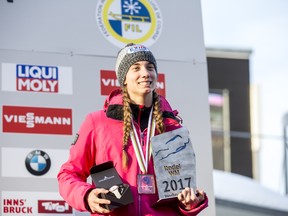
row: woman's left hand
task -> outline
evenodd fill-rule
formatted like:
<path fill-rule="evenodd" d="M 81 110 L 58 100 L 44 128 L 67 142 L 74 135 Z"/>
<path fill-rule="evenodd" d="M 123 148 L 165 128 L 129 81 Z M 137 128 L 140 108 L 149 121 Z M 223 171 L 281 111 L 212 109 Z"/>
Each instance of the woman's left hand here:
<path fill-rule="evenodd" d="M 205 198 L 205 192 L 201 190 L 196 189 L 196 193 L 193 192 L 195 191 L 191 188 L 186 187 L 182 192 L 178 194 L 178 199 L 183 206 L 185 210 L 189 211 L 190 210 L 195 208 L 200 205 L 199 204 L 203 202 Z"/>

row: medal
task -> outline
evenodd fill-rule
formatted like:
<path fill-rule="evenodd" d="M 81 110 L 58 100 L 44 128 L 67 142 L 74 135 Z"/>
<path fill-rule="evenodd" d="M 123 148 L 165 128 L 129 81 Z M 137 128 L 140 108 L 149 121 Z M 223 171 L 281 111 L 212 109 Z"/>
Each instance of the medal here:
<path fill-rule="evenodd" d="M 153 175 L 145 174 L 140 174 L 137 176 L 137 180 L 138 192 L 140 194 L 154 194 L 155 192 L 155 182 L 154 177 Z"/>

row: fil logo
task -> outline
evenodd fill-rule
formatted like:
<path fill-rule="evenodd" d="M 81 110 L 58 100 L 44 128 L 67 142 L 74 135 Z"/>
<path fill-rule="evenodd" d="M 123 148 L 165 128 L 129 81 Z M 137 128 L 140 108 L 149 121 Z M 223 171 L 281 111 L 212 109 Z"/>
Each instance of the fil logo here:
<path fill-rule="evenodd" d="M 15 106 L 3 106 L 2 111 L 3 109 L 2 123 L 3 121 L 3 132 L 22 133 L 50 134 L 54 134 L 71 135 L 72 133 L 72 109 L 54 108 L 27 107 Z"/>
<path fill-rule="evenodd" d="M 115 71 L 109 70 L 100 70 L 101 89 L 101 95 L 108 95 L 114 90 L 118 88 L 120 88 L 119 82 L 118 82 Z M 166 97 L 165 82 L 165 75 L 163 74 L 159 74 L 158 72 L 157 90 L 158 94 L 163 95 L 161 96 Z"/>
<path fill-rule="evenodd" d="M 130 42 L 135 42 L 139 44 L 146 44 L 144 45 L 149 46 L 157 41 L 161 34 L 163 25 L 162 16 L 160 9 L 158 6 L 156 1 L 136 0 L 122 1 L 124 0 L 99 0 L 96 9 L 96 21 L 100 31 L 105 38 L 110 42 L 118 47 L 122 47 Z"/>
<path fill-rule="evenodd" d="M 68 67 L 48 66 L 32 65 L 22 64 L 6 63 L 2 63 L 2 90 L 5 91 L 30 92 L 38 92 L 64 94 L 72 94 L 72 68 Z"/>
<path fill-rule="evenodd" d="M 73 211 L 72 207 L 68 205 L 65 201 L 57 200 L 38 200 L 38 213 L 55 214 L 72 214 L 73 212 Z"/>

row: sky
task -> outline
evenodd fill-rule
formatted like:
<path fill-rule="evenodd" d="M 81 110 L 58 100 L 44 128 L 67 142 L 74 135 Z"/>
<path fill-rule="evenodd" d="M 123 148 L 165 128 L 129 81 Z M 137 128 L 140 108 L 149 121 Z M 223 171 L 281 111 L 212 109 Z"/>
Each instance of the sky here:
<path fill-rule="evenodd" d="M 251 50 L 250 63 L 250 82 L 257 90 L 257 99 L 258 107 L 253 118 L 258 119 L 256 123 L 259 130 L 254 136 L 259 138 L 259 153 L 257 159 L 259 168 L 257 170 L 256 179 L 264 186 L 283 194 L 285 190 L 284 177 L 284 160 L 283 117 L 288 111 L 288 9 L 288 0 L 233 0 L 201 0 L 204 40 L 206 48 L 213 48 L 243 50 Z"/>

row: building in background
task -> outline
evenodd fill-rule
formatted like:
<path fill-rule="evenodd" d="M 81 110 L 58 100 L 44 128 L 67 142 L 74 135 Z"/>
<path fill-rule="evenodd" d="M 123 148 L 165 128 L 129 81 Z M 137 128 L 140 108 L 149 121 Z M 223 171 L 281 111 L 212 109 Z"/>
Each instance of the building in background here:
<path fill-rule="evenodd" d="M 206 49 L 207 57 L 209 88 L 209 98 L 210 110 L 211 130 L 212 138 L 214 178 L 214 188 L 216 204 L 216 216 L 263 216 L 276 215 L 283 216 L 288 215 L 288 198 L 261 185 L 258 180 L 260 169 L 259 151 L 261 142 L 258 136 L 257 125 L 257 114 L 254 110 L 258 109 L 257 104 L 257 91 L 250 83 L 249 63 L 250 50 L 232 50 L 210 49 Z"/>
<path fill-rule="evenodd" d="M 253 177 L 253 169 L 251 145 L 251 137 L 250 92 L 250 84 L 249 61 L 250 50 L 246 50 L 242 51 L 236 50 L 207 49 L 207 60 L 210 97 L 209 97 L 211 116 L 213 155 L 214 169 L 229 171 L 249 177 Z"/>

